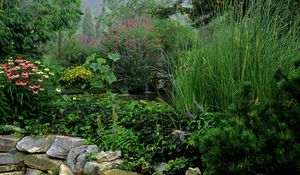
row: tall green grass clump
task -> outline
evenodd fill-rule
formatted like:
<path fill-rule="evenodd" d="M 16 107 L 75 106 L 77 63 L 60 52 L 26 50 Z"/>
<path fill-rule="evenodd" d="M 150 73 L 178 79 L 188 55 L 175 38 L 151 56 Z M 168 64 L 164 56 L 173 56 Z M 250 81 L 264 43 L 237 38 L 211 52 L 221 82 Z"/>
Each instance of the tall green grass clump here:
<path fill-rule="evenodd" d="M 226 9 L 207 26 L 210 32 L 209 37 L 199 35 L 199 41 L 186 49 L 179 51 L 173 56 L 176 61 L 175 65 L 172 70 L 172 80 L 173 90 L 172 97 L 174 106 L 177 111 L 182 114 L 193 110 L 201 103 L 211 111 L 225 112 L 225 109 L 232 103 L 237 101 L 233 95 L 241 86 L 244 81 L 251 82 L 251 87 L 254 87 L 256 99 L 276 98 L 280 97 L 281 92 L 274 88 L 275 82 L 272 76 L 274 72 L 280 68 L 284 73 L 288 73 L 291 69 L 291 65 L 294 58 L 300 57 L 299 18 L 291 18 L 285 10 L 290 8 L 288 3 L 275 6 L 272 0 L 268 0 L 264 2 L 260 1 L 251 1 L 246 11 L 238 10 L 230 8 Z"/>

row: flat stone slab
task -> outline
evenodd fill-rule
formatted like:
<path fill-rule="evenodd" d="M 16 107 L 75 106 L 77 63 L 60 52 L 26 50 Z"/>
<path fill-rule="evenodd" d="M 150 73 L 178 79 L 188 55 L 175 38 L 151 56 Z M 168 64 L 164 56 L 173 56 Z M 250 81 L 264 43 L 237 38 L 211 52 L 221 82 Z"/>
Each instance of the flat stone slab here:
<path fill-rule="evenodd" d="M 11 165 L 0 165 L 0 173 L 6 172 L 17 171 L 22 170 L 22 166 L 20 165 L 15 164 Z"/>
<path fill-rule="evenodd" d="M 25 156 L 24 161 L 27 166 L 34 169 L 38 169 L 44 171 L 50 170 L 57 169 L 59 168 L 63 161 L 61 160 L 54 159 L 49 157 L 45 154 L 33 154 Z"/>
<path fill-rule="evenodd" d="M 56 138 L 50 148 L 46 153 L 49 156 L 62 159 L 66 159 L 69 152 L 72 148 L 78 147 L 83 145 L 84 141 L 85 140 L 81 138 L 62 136 L 56 136 Z"/>
<path fill-rule="evenodd" d="M 104 175 L 139 175 L 139 174 L 135 172 L 131 172 L 117 169 L 112 169 L 114 170 L 109 170 L 105 172 L 104 171 Z"/>
<path fill-rule="evenodd" d="M 19 152 L 15 153 L 0 153 L 0 165 L 16 164 L 19 164 L 23 162 L 24 160 L 25 155 L 27 154 L 24 153 Z"/>
<path fill-rule="evenodd" d="M 0 173 L 0 175 L 24 175 L 24 172 L 22 171 L 14 171 L 14 172 Z"/>
<path fill-rule="evenodd" d="M 23 151 L 31 153 L 44 153 L 49 149 L 55 138 L 55 136 L 39 137 L 30 136 L 26 136 L 17 143 L 16 147 L 19 151 Z"/>
<path fill-rule="evenodd" d="M 0 135 L 0 152 L 7 152 L 16 145 L 16 143 L 22 138 L 11 135 Z"/>

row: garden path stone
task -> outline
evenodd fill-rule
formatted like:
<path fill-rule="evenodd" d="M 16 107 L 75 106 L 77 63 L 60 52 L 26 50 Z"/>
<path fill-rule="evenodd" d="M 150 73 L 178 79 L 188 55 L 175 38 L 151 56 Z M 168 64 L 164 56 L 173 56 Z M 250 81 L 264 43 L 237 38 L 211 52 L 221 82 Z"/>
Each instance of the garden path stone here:
<path fill-rule="evenodd" d="M 194 168 L 191 168 L 191 167 L 186 171 L 185 175 L 201 175 L 201 172 L 199 168 L 198 167 Z"/>
<path fill-rule="evenodd" d="M 70 168 L 66 165 L 65 164 L 61 164 L 60 168 L 59 175 L 74 175 L 74 174 Z"/>
<path fill-rule="evenodd" d="M 24 160 L 25 155 L 27 154 L 24 153 L 18 152 L 13 154 L 11 153 L 0 153 L 0 165 L 16 164 L 19 164 L 23 162 Z"/>
<path fill-rule="evenodd" d="M 45 137 L 41 137 L 27 136 L 25 137 L 17 143 L 16 148 L 20 151 L 25 151 L 31 153 L 44 153 L 49 149 L 55 138 L 55 136 L 50 136 L 52 135 Z"/>
<path fill-rule="evenodd" d="M 74 172 L 81 172 L 83 169 L 86 162 L 86 157 L 90 154 L 94 152 L 98 152 L 99 149 L 97 145 L 84 145 L 79 147 L 73 148 L 69 151 L 67 158 L 67 164 L 71 169 Z"/>
<path fill-rule="evenodd" d="M 41 170 L 43 171 L 56 169 L 59 168 L 62 163 L 62 160 L 59 160 L 48 157 L 46 154 L 33 154 L 25 156 L 24 160 L 26 165 L 31 168 Z"/>
<path fill-rule="evenodd" d="M 25 175 L 40 175 L 44 173 L 40 170 L 27 168 L 26 173 Z"/>
<path fill-rule="evenodd" d="M 53 143 L 50 148 L 46 153 L 49 156 L 57 158 L 66 159 L 69 152 L 72 148 L 78 147 L 84 144 L 84 139 L 80 138 L 63 136 L 56 136 L 56 137 Z"/>
<path fill-rule="evenodd" d="M 86 162 L 85 166 L 84 167 L 84 171 L 83 169 L 84 174 L 89 175 L 104 175 L 104 172 L 113 168 L 114 165 L 118 164 L 122 164 L 123 162 L 122 160 L 118 159 L 116 160 L 115 160 L 111 162 L 101 162 L 101 163 L 94 161 Z"/>
<path fill-rule="evenodd" d="M 139 174 L 135 172 L 131 172 L 117 169 L 112 169 L 114 170 L 109 170 L 105 172 L 104 171 L 104 175 L 139 175 Z"/>
<path fill-rule="evenodd" d="M 100 163 L 103 162 L 108 162 L 121 158 L 122 154 L 121 155 L 121 151 L 102 151 L 96 156 L 95 160 Z"/>
<path fill-rule="evenodd" d="M 0 173 L 0 175 L 24 175 L 24 172 L 22 171 L 16 171 L 12 172 Z"/>
<path fill-rule="evenodd" d="M 22 137 L 18 137 L 11 135 L 0 135 L 0 152 L 7 152 L 16 145 L 16 144 L 21 138 Z"/>

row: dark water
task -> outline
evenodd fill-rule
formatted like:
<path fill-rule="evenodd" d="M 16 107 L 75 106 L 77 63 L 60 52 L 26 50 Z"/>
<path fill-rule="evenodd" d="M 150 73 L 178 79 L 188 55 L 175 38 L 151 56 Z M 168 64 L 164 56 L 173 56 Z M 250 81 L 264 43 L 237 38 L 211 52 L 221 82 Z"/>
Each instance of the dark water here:
<path fill-rule="evenodd" d="M 132 100 L 139 100 L 156 101 L 168 101 L 169 99 L 168 95 L 165 93 L 159 93 L 151 92 L 153 93 L 149 93 L 133 94 L 120 94 L 120 98 L 121 97 L 125 99 Z"/>

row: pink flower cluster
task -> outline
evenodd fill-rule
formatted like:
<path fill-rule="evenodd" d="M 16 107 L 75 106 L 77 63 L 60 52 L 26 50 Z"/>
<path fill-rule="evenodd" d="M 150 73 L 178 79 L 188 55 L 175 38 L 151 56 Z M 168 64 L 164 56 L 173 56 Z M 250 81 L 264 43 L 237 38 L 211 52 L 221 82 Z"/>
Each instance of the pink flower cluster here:
<path fill-rule="evenodd" d="M 153 59 L 158 56 L 158 52 L 155 51 L 160 47 L 161 41 L 155 36 L 157 32 L 156 28 L 149 18 L 143 17 L 138 18 L 125 20 L 121 20 L 116 23 L 115 27 L 112 28 L 107 35 L 103 36 L 101 40 L 101 44 L 105 46 L 109 49 L 109 52 L 118 53 L 127 58 L 143 59 L 149 56 Z M 132 63 L 135 64 L 135 61 Z"/>
<path fill-rule="evenodd" d="M 45 91 L 41 84 L 44 80 L 44 78 L 48 78 L 50 76 L 47 74 L 40 70 L 38 66 L 30 61 L 28 61 L 22 58 L 19 57 L 14 60 L 8 60 L 3 64 L 0 67 L 0 72 L 5 75 L 4 76 L 9 84 L 13 84 L 18 87 L 24 87 L 30 90 L 33 94 L 37 94 L 41 91 Z"/>

